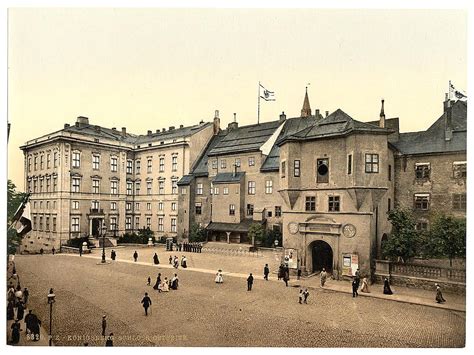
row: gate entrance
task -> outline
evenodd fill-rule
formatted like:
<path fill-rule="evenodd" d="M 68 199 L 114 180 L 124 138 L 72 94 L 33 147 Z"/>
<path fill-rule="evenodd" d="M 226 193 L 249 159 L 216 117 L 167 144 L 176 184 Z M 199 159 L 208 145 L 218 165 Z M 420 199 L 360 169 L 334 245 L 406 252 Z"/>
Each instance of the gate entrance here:
<path fill-rule="evenodd" d="M 313 269 L 312 272 L 320 272 L 324 267 L 327 272 L 332 272 L 333 262 L 333 253 L 332 249 L 329 244 L 323 241 L 319 240 L 312 243 L 312 265 Z"/>

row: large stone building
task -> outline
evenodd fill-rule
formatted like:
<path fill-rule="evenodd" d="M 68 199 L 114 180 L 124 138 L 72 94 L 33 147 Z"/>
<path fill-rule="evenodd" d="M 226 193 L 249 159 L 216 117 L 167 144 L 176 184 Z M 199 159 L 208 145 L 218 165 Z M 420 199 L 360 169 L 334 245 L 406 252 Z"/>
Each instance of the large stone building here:
<path fill-rule="evenodd" d="M 369 122 L 356 120 L 340 109 L 322 116 L 319 110 L 311 111 L 309 99 L 306 92 L 300 117 L 288 118 L 283 112 L 278 120 L 239 127 L 236 116 L 222 131 L 217 110 L 213 122 L 137 136 L 92 125 L 82 116 L 75 125 L 24 144 L 26 180 L 32 194 L 33 230 L 23 244 L 24 250 L 57 245 L 82 234 L 98 235 L 102 221 L 110 226 L 108 236 L 149 226 L 158 236 L 174 236 L 181 240 L 187 238 L 192 224 L 196 223 L 206 230 L 208 240 L 232 243 L 251 243 L 247 233 L 254 222 L 268 229 L 279 230 L 283 235 L 283 245 L 291 267 L 300 266 L 305 273 L 313 273 L 325 268 L 339 274 L 352 274 L 357 266 L 364 272 L 371 273 L 374 259 L 380 256 L 381 244 L 392 230 L 386 213 L 396 206 L 412 208 L 418 220 L 417 228 L 428 229 L 436 211 L 465 217 L 466 195 L 466 102 L 445 100 L 443 115 L 427 131 L 399 133 L 399 118 L 386 119 L 383 104 L 378 120 Z"/>
<path fill-rule="evenodd" d="M 64 129 L 29 141 L 21 147 L 25 157 L 25 186 L 31 194 L 32 231 L 24 238 L 21 249 L 26 252 L 33 252 L 42 248 L 46 250 L 65 244 L 69 239 L 86 236 L 97 237 L 102 233 L 103 227 L 107 227 L 106 234 L 110 237 L 148 227 L 158 236 L 176 236 L 178 212 L 178 180 L 189 172 L 191 167 L 209 140 L 220 129 L 211 123 L 202 122 L 194 126 L 148 131 L 146 135 L 134 135 L 126 132 L 125 126 L 121 131 L 114 128 L 110 129 L 89 124 L 88 117 L 78 117 L 75 125 L 64 124 Z"/>

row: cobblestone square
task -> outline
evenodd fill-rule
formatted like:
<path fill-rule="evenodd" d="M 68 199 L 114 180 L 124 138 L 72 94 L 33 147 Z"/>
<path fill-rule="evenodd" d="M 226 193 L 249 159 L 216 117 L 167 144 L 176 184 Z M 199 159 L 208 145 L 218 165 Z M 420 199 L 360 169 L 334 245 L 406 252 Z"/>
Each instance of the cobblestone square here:
<path fill-rule="evenodd" d="M 176 270 L 169 267 L 167 259 L 168 254 L 161 249 L 139 249 L 139 263 L 132 262 L 133 248 L 117 249 L 118 260 L 106 265 L 100 265 L 100 251 L 95 251 L 91 256 L 63 255 L 50 255 L 16 256 L 15 261 L 22 284 L 31 290 L 29 307 L 41 318 L 45 331 L 49 330 L 49 309 L 46 298 L 49 288 L 54 288 L 56 299 L 53 312 L 53 338 L 56 346 L 80 346 L 86 342 L 95 346 L 103 346 L 105 342 L 101 337 L 101 321 L 103 313 L 108 317 L 107 333 L 114 332 L 114 346 L 228 346 L 247 347 L 251 346 L 270 347 L 463 347 L 465 343 L 465 313 L 365 297 L 353 298 L 348 294 L 332 292 L 327 290 L 311 290 L 307 305 L 298 303 L 298 287 L 286 287 L 271 274 L 270 281 L 261 280 L 262 262 L 272 259 L 272 254 L 256 257 L 220 256 L 212 254 L 187 254 L 189 268 Z M 160 294 L 147 284 L 147 277 L 152 276 L 152 286 L 159 272 L 169 279 L 176 271 L 181 282 L 178 290 Z M 214 282 L 214 274 L 196 270 L 222 268 L 225 272 L 227 267 L 234 276 L 224 275 L 224 283 L 219 285 Z M 149 293 L 153 302 L 150 315 L 146 318 L 140 302 L 145 292 Z M 251 292 L 247 291 L 245 278 L 238 275 L 254 272 L 257 277 Z M 160 255 L 160 266 L 152 266 L 151 257 L 156 250 Z"/>

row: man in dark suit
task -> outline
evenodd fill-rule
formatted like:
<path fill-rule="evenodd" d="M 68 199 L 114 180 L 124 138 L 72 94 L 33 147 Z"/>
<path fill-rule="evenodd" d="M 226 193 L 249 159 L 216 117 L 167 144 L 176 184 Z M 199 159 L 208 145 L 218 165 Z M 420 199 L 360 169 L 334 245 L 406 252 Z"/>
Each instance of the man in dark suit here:
<path fill-rule="evenodd" d="M 247 279 L 247 283 L 248 289 L 246 290 L 251 291 L 252 289 L 253 281 L 254 279 L 252 275 L 252 273 L 250 273 L 249 277 Z"/>
<path fill-rule="evenodd" d="M 145 312 L 146 317 L 148 315 L 147 311 L 150 306 L 151 306 L 152 302 L 150 298 L 148 297 L 148 293 L 145 293 L 145 295 L 141 302 L 143 305 Z"/>

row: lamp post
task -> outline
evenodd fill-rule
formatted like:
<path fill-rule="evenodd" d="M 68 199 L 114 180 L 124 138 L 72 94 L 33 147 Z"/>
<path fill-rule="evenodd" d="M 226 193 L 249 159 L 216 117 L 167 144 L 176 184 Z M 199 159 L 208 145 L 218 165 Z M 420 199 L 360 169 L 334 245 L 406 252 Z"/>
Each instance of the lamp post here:
<path fill-rule="evenodd" d="M 48 303 L 50 306 L 50 312 L 49 331 L 49 346 L 52 346 L 52 318 L 53 304 L 55 301 L 55 295 L 52 288 L 51 288 L 47 297 L 48 299 Z"/>
<path fill-rule="evenodd" d="M 107 229 L 107 228 L 105 224 L 106 223 L 102 223 L 101 231 L 102 237 L 102 242 L 103 246 L 102 251 L 102 258 L 101 263 L 106 263 L 105 248 L 105 237 Z"/>

